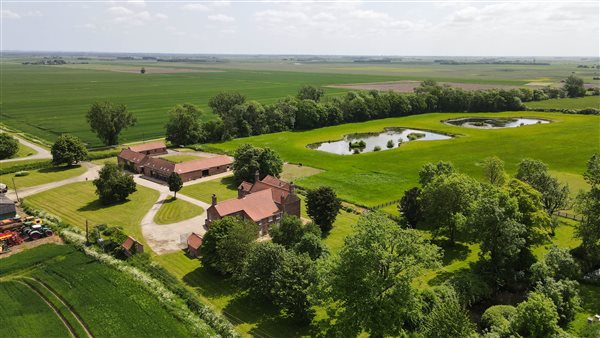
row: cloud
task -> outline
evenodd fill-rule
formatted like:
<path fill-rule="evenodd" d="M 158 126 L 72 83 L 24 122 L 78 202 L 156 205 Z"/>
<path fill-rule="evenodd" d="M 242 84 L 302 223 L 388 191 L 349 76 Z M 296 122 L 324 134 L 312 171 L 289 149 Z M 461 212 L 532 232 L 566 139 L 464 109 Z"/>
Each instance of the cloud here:
<path fill-rule="evenodd" d="M 0 17 L 3 19 L 18 19 L 22 17 L 17 13 L 9 10 L 8 10 L 1 10 L 0 13 Z"/>
<path fill-rule="evenodd" d="M 208 11 L 209 9 L 209 7 L 203 4 L 195 3 L 190 3 L 192 4 L 187 4 L 182 7 L 182 9 L 192 11 Z"/>
<path fill-rule="evenodd" d="M 162 13 L 156 13 L 154 16 L 155 18 L 163 20 L 168 19 L 168 16 Z"/>
<path fill-rule="evenodd" d="M 235 18 L 224 14 L 217 14 L 213 15 L 210 15 L 207 17 L 210 21 L 226 23 L 235 21 Z"/>
<path fill-rule="evenodd" d="M 142 26 L 146 23 L 154 19 L 162 20 L 166 20 L 168 16 L 162 13 L 152 13 L 147 10 L 137 11 L 121 6 L 114 6 L 107 9 L 108 13 L 113 16 L 112 20 L 113 22 L 127 26 Z M 144 6 L 138 5 L 139 8 Z"/>
<path fill-rule="evenodd" d="M 107 10 L 110 14 L 119 16 L 130 15 L 134 14 L 135 13 L 131 10 L 127 8 L 120 6 L 114 6 L 116 7 L 111 7 Z"/>

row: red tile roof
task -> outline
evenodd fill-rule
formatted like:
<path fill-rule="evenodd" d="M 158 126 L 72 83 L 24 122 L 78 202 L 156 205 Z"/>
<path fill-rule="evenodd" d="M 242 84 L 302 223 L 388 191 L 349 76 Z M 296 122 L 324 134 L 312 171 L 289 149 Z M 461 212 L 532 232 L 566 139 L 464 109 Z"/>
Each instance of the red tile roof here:
<path fill-rule="evenodd" d="M 145 168 L 149 168 L 155 170 L 159 170 L 165 172 L 173 172 L 175 167 L 175 164 L 169 161 L 160 158 L 156 158 L 147 156 L 147 159 L 144 165 Z"/>
<path fill-rule="evenodd" d="M 279 203 L 289 195 L 291 188 L 291 184 L 283 181 L 275 177 L 268 175 L 260 181 L 255 183 L 250 190 L 251 193 L 270 189 L 272 193 L 272 199 Z"/>
<path fill-rule="evenodd" d="M 201 159 L 193 160 L 175 164 L 175 171 L 179 174 L 187 173 L 202 170 L 208 169 L 221 166 L 230 165 L 233 163 L 233 159 L 228 156 L 221 155 L 221 156 L 212 157 Z"/>
<path fill-rule="evenodd" d="M 242 190 L 248 192 L 250 191 L 253 185 L 254 184 L 244 181 L 238 186 L 238 190 Z"/>
<path fill-rule="evenodd" d="M 128 236 L 126 240 L 123 242 L 122 247 L 127 250 L 130 251 L 135 242 L 137 241 L 130 236 Z"/>
<path fill-rule="evenodd" d="M 188 246 L 194 249 L 198 249 L 201 245 L 203 241 L 203 237 L 193 232 L 188 236 L 187 241 Z"/>
<path fill-rule="evenodd" d="M 129 149 L 124 149 L 119 153 L 118 157 L 119 157 L 137 164 L 141 163 L 145 159 L 146 155 L 133 151 Z"/>
<path fill-rule="evenodd" d="M 272 199 L 271 191 L 267 190 L 260 191 L 250 194 L 240 199 L 233 199 L 222 202 L 216 205 L 215 208 L 219 215 L 223 217 L 243 211 L 255 222 L 278 213 L 279 209 Z"/>
<path fill-rule="evenodd" d="M 166 148 L 166 146 L 164 142 L 160 141 L 155 141 L 157 142 L 152 142 L 134 145 L 130 146 L 129 149 L 136 152 L 141 152 L 159 149 Z"/>

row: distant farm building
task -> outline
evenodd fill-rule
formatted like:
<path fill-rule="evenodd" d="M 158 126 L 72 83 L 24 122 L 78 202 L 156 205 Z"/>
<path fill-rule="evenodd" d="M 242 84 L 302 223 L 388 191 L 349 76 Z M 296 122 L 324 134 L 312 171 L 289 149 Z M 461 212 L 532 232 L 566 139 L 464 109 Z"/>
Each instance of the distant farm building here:
<path fill-rule="evenodd" d="M 160 141 L 156 141 L 158 142 L 153 142 L 134 145 L 129 147 L 128 149 L 134 152 L 140 153 L 146 155 L 154 155 L 167 154 L 167 148 L 164 142 Z"/>
<path fill-rule="evenodd" d="M 207 210 L 207 218 L 205 224 L 208 228 L 211 222 L 227 216 L 235 216 L 255 222 L 260 227 L 261 235 L 266 235 L 271 225 L 278 222 L 284 213 L 300 217 L 301 200 L 295 193 L 295 189 L 293 184 L 285 182 L 273 176 L 267 176 L 260 181 L 257 173 L 255 179 L 255 183 L 246 182 L 242 182 L 238 188 L 238 199 L 232 199 L 217 203 L 217 197 L 213 194 L 212 204 Z"/>
<path fill-rule="evenodd" d="M 14 218 L 16 215 L 16 207 L 14 201 L 12 200 L 2 193 L 1 195 L 0 193 L 0 220 L 8 219 L 10 218 Z"/>
<path fill-rule="evenodd" d="M 187 250 L 188 254 L 192 257 L 198 257 L 199 253 L 199 250 L 201 246 L 203 241 L 203 237 L 202 236 L 192 232 L 188 237 L 187 240 Z"/>
<path fill-rule="evenodd" d="M 139 174 L 166 181 L 173 172 L 179 174 L 183 182 L 191 181 L 196 179 L 229 171 L 233 162 L 231 157 L 222 155 L 218 156 L 193 160 L 180 163 L 174 163 L 157 157 L 153 157 L 147 154 L 134 151 L 135 147 L 131 147 L 121 151 L 118 156 L 118 163 L 126 169 Z M 148 151 L 158 151 L 162 149 L 157 146 Z M 155 152 L 151 155 L 157 155 L 162 153 Z"/>

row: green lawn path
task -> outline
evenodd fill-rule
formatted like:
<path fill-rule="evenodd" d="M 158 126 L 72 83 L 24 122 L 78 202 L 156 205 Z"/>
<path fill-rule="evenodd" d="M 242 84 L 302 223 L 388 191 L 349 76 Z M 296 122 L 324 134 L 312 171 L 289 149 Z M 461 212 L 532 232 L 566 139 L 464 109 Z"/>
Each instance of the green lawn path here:
<path fill-rule="evenodd" d="M 24 176 L 15 176 L 16 173 L 0 175 L 0 181 L 6 184 L 11 188 L 13 188 L 13 178 L 18 190 L 19 189 L 35 186 L 66 179 L 84 174 L 87 169 L 79 165 L 68 167 L 64 166 L 44 168 L 30 171 L 28 175 Z"/>

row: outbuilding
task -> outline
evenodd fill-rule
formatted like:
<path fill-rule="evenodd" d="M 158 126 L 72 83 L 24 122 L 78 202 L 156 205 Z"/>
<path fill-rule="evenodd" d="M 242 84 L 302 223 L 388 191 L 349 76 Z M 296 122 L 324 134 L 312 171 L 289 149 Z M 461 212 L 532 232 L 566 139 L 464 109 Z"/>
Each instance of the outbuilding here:
<path fill-rule="evenodd" d="M 193 232 L 188 236 L 187 241 L 187 250 L 188 254 L 192 257 L 198 257 L 199 253 L 199 250 L 201 246 L 203 241 L 203 237 L 200 235 Z"/>
<path fill-rule="evenodd" d="M 6 220 L 4 219 L 14 218 L 16 215 L 16 206 L 14 201 L 9 198 L 4 194 L 0 194 L 0 220 Z"/>
<path fill-rule="evenodd" d="M 160 141 L 155 141 L 157 142 L 152 142 L 139 144 L 130 146 L 128 149 L 135 152 L 147 155 L 156 155 L 167 154 L 167 148 L 164 142 Z"/>

